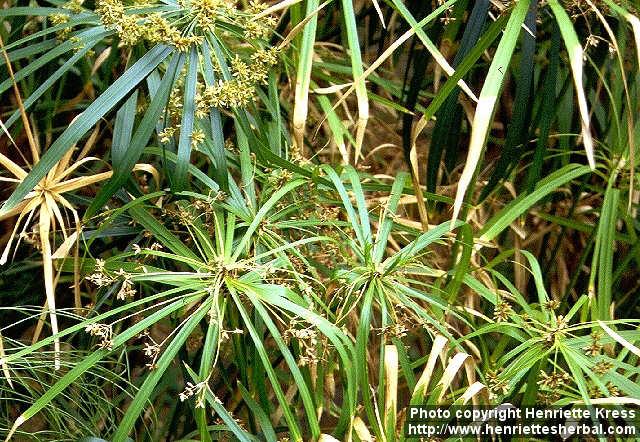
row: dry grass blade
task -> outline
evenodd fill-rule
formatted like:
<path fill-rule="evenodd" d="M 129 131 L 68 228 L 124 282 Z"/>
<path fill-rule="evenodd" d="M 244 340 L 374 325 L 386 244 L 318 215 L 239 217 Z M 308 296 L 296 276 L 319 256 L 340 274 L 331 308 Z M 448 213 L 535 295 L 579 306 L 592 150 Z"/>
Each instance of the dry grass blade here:
<path fill-rule="evenodd" d="M 452 227 L 459 215 L 468 188 L 472 181 L 473 177 L 480 162 L 496 108 L 496 105 L 519 35 L 529 7 L 529 2 L 521 0 L 517 3 L 510 16 L 503 35 L 499 43 L 489 69 L 479 97 L 472 125 L 469 146 L 464 168 L 460 177 L 454 203 L 451 223 Z"/>
<path fill-rule="evenodd" d="M 0 118 L 0 129 L 2 129 L 2 130 L 9 139 L 13 146 L 17 148 L 16 142 L 15 141 L 12 137 L 10 133 L 5 125 Z"/>
<path fill-rule="evenodd" d="M 479 393 L 486 389 L 486 386 L 480 382 L 475 382 L 466 389 L 461 398 L 462 405 L 469 403 L 468 402 L 472 399 L 477 397 Z"/>
<path fill-rule="evenodd" d="M 289 32 L 285 38 L 280 42 L 278 46 L 278 50 L 282 50 L 287 47 L 294 38 L 305 28 L 306 24 L 318 14 L 320 10 L 321 10 L 331 2 L 331 0 L 327 0 L 319 6 L 316 10 L 309 14 Z"/>
<path fill-rule="evenodd" d="M 362 147 L 369 118 L 369 103 L 366 88 L 359 89 L 356 89 L 356 93 L 358 106 L 358 120 L 356 126 L 356 144 L 355 149 L 354 164 L 357 164 L 358 160 L 362 157 Z"/>
<path fill-rule="evenodd" d="M 318 0 L 310 0 L 307 4 L 307 10 L 302 38 L 295 84 L 292 122 L 293 130 L 295 155 L 304 156 L 304 140 L 306 124 L 309 108 L 309 94 L 314 53 L 314 46 L 316 37 Z"/>
<path fill-rule="evenodd" d="M 321 434 L 318 440 L 318 442 L 339 442 L 339 440 L 328 434 L 322 433 L 324 434 Z"/>
<path fill-rule="evenodd" d="M 385 397 L 384 412 L 385 428 L 387 428 L 387 432 L 395 431 L 395 426 L 397 410 L 398 390 L 398 353 L 395 345 L 386 345 L 385 348 L 384 361 L 385 383 Z"/>
<path fill-rule="evenodd" d="M 0 152 L 0 165 L 7 169 L 11 173 L 19 180 L 23 179 L 27 176 L 27 172 L 9 158 L 4 155 Z"/>
<path fill-rule="evenodd" d="M 373 436 L 372 436 L 367 427 L 360 417 L 356 416 L 353 421 L 353 428 L 358 438 L 363 442 L 373 442 L 374 440 Z"/>
<path fill-rule="evenodd" d="M 384 17 L 381 9 L 377 0 L 372 0 L 372 2 L 373 4 L 381 24 L 384 29 L 386 29 L 386 25 L 384 21 Z"/>
<path fill-rule="evenodd" d="M 465 362 L 469 355 L 465 353 L 457 353 L 450 361 L 445 369 L 438 386 L 441 386 L 441 390 L 438 399 L 438 403 L 441 402 L 445 395 L 453 380 L 458 373 Z"/>
<path fill-rule="evenodd" d="M 437 63 L 438 67 L 451 76 L 455 73 L 455 70 L 449 63 L 437 47 L 422 29 L 419 24 L 404 4 L 398 0 L 394 0 L 394 4 L 404 19 L 408 22 L 411 27 L 416 29 L 417 36 Z M 466 83 L 465 81 L 461 79 L 457 83 L 464 92 L 476 103 L 478 99 L 476 96 Z"/>
<path fill-rule="evenodd" d="M 75 208 L 64 196 L 64 194 L 107 180 L 113 175 L 112 171 L 97 173 L 92 175 L 70 178 L 81 166 L 100 160 L 94 157 L 84 157 L 95 141 L 91 136 L 78 158 L 72 161 L 73 148 L 57 162 L 35 188 L 20 204 L 0 218 L 2 220 L 19 215 L 0 260 L 0 266 L 8 261 L 10 251 L 17 248 L 33 219 L 37 218 L 36 224 L 41 248 L 46 301 L 44 309 L 48 310 L 53 335 L 59 332 L 56 310 L 56 298 L 55 294 L 56 280 L 53 267 L 53 260 L 66 258 L 72 244 L 77 243 L 81 229 L 79 217 Z M 16 178 L 10 181 L 20 182 L 28 175 L 27 171 L 4 155 L 0 154 L 0 164 Z M 63 234 L 64 243 L 53 254 L 50 236 L 54 226 Z M 74 303 L 77 308 L 81 307 L 79 287 L 79 274 L 74 271 Z M 160 177 L 154 167 L 144 164 L 137 164 L 133 170 L 141 170 L 152 174 L 157 184 Z M 54 369 L 60 369 L 60 342 L 57 337 L 54 341 Z M 75 224 L 73 228 L 66 223 L 63 210 L 71 214 Z M 70 234 L 72 228 L 75 234 Z M 37 340 L 38 332 L 34 336 Z"/>
<path fill-rule="evenodd" d="M 366 81 L 366 78 L 374 72 L 401 46 L 415 34 L 417 27 L 422 27 L 436 16 L 448 8 L 451 4 L 455 3 L 455 0 L 449 0 L 442 4 L 427 17 L 417 24 L 419 26 L 413 26 L 407 31 L 395 40 L 358 78 L 355 78 L 353 84 L 337 102 L 333 105 L 333 109 L 337 109 L 347 99 L 349 95 L 355 91 L 358 85 Z M 473 95 L 473 93 L 463 80 L 458 83 L 462 89 Z M 317 125 L 314 133 L 317 133 L 327 117 L 326 115 Z"/>
<path fill-rule="evenodd" d="M 633 405 L 640 406 L 640 399 L 628 397 L 610 397 L 606 398 L 600 398 L 590 399 L 589 405 Z M 580 405 L 586 403 L 583 401 L 574 401 L 573 403 Z"/>
<path fill-rule="evenodd" d="M 18 240 L 18 244 L 24 233 L 26 236 L 26 225 L 28 225 L 32 218 L 40 202 L 40 201 L 34 198 L 16 207 L 17 213 L 9 212 L 6 216 L 0 217 L 0 221 L 16 215 L 18 215 L 18 217 L 11 235 L 10 235 L 4 250 L 0 259 L 0 265 L 4 265 L 8 261 L 8 257 L 14 240 L 22 221 L 26 216 L 25 228 L 24 226 Z"/>
<path fill-rule="evenodd" d="M 0 35 L 0 45 L 8 72 L 13 84 L 14 94 L 18 105 L 28 141 L 34 163 L 39 160 L 39 153 L 36 142 L 34 138 L 29 119 L 26 113 L 18 86 L 17 82 L 15 80 L 11 62 L 6 51 L 2 37 Z M 8 131 L 4 131 L 8 134 Z"/>
<path fill-rule="evenodd" d="M 637 356 L 640 356 L 640 348 L 639 348 L 631 343 L 619 334 L 606 325 L 604 322 L 599 320 L 598 325 L 613 339 L 621 345 L 633 353 Z"/>
<path fill-rule="evenodd" d="M 421 224 L 424 232 L 428 231 L 429 227 L 429 221 L 427 209 L 425 204 L 419 177 L 420 177 L 416 143 L 419 135 L 427 124 L 426 120 L 422 119 L 413 127 L 412 134 L 411 147 L 409 157 L 410 161 L 412 181 L 415 193 L 416 201 Z"/>
<path fill-rule="evenodd" d="M 441 335 L 437 335 L 434 340 L 431 349 L 425 368 L 414 389 L 413 395 L 417 395 L 422 396 L 427 389 L 430 383 L 438 357 L 445 348 L 447 344 L 447 339 Z"/>
<path fill-rule="evenodd" d="M 555 16 L 559 26 L 561 34 L 567 47 L 574 84 L 577 96 L 581 125 L 581 130 L 582 140 L 590 167 L 595 170 L 594 146 L 590 128 L 590 122 L 589 111 L 582 79 L 583 73 L 583 60 L 584 54 L 582 46 L 579 41 L 572 23 L 563 6 L 556 0 L 549 0 L 549 4 Z"/>
<path fill-rule="evenodd" d="M 640 19 L 634 15 L 627 12 L 624 16 L 631 26 L 633 31 L 637 57 L 638 59 L 638 63 L 640 66 Z"/>
<path fill-rule="evenodd" d="M 65 193 L 85 187 L 93 184 L 99 182 L 104 181 L 110 178 L 114 174 L 110 171 L 89 176 L 74 178 L 63 182 L 53 187 L 53 191 L 60 194 Z"/>
<path fill-rule="evenodd" d="M 256 20 L 257 19 L 268 16 L 274 13 L 287 8 L 291 6 L 301 2 L 303 0 L 285 0 L 275 4 L 269 7 L 255 16 Z"/>
<path fill-rule="evenodd" d="M 48 305 L 45 299 L 45 301 L 42 310 L 41 314 L 40 314 L 33 333 L 31 340 L 31 344 L 35 344 L 39 340 L 46 321 Z"/>
<path fill-rule="evenodd" d="M 0 358 L 2 370 L 5 377 L 9 385 L 9 386 L 13 388 L 13 385 L 7 362 L 6 363 L 5 359 L 4 340 L 2 335 L 0 332 Z"/>
<path fill-rule="evenodd" d="M 50 242 L 49 238 L 51 225 L 52 211 L 46 199 L 40 205 L 40 218 L 38 223 L 44 274 L 45 291 L 51 323 L 52 335 L 58 334 L 58 324 L 56 310 L 55 291 L 52 254 Z M 54 341 L 54 366 L 57 371 L 60 367 L 60 342 L 58 337 Z"/>
<path fill-rule="evenodd" d="M 343 0 L 343 13 L 346 30 L 348 45 L 348 52 L 351 63 L 352 73 L 354 80 L 362 75 L 363 71 L 363 63 L 361 51 L 361 45 L 358 33 L 358 28 L 356 15 L 353 4 L 351 0 Z M 362 147 L 369 117 L 369 101 L 367 89 L 365 83 L 354 83 L 358 109 L 358 119 L 356 125 L 355 150 L 354 165 L 362 158 Z"/>

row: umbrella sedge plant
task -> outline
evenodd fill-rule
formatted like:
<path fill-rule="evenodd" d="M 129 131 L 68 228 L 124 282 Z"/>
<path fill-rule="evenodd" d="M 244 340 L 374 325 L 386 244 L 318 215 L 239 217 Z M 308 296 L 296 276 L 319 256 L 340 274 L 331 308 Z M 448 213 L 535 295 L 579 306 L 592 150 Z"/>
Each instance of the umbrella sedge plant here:
<path fill-rule="evenodd" d="M 316 382 L 324 381 L 317 372 L 338 370 L 344 373 L 344 402 L 340 406 L 338 433 L 346 433 L 351 424 L 355 390 L 351 360 L 352 344 L 342 331 L 327 319 L 328 312 L 321 300 L 309 294 L 310 287 L 318 282 L 306 270 L 298 249 L 330 238 L 309 236 L 293 241 L 289 237 L 307 228 L 306 223 L 288 219 L 287 201 L 306 180 L 298 178 L 274 188 L 266 185 L 255 209 L 234 198 L 185 192 L 192 202 L 178 201 L 163 211 L 183 227 L 190 246 L 173 234 L 136 200 L 125 206 L 133 220 L 147 228 L 162 247 L 135 247 L 134 251 L 103 261 L 89 260 L 96 265 L 88 280 L 105 287 L 118 282 L 122 285 L 116 297 L 125 301 L 135 298 L 135 285 L 159 288 L 156 298 L 167 298 L 155 306 L 150 299 L 143 298 L 148 316 L 117 333 L 119 323 L 128 321 L 129 316 L 97 322 L 101 315 L 83 323 L 87 333 L 97 338 L 100 349 L 60 379 L 50 391 L 60 392 L 109 353 L 120 350 L 136 330 L 138 336 L 168 315 L 175 315 L 176 329 L 161 342 L 149 342 L 144 345 L 149 373 L 129 407 L 113 436 L 113 440 L 126 440 L 151 397 L 155 387 L 195 329 L 205 327 L 201 351 L 193 366 L 185 365 L 185 372 L 190 379 L 179 399 L 195 399 L 194 415 L 201 437 L 209 438 L 206 409 L 212 409 L 223 419 L 226 429 L 241 440 L 252 440 L 248 428 L 258 429 L 265 434 L 273 434 L 281 418 L 294 439 L 302 440 L 304 428 L 318 438 L 320 433 L 317 398 L 312 392 Z M 261 413 L 254 415 L 254 398 L 247 396 L 249 419 L 241 426 L 222 406 L 217 394 L 222 394 L 214 385 L 223 381 L 213 377 L 213 371 L 219 363 L 221 349 L 230 347 L 234 356 L 242 385 L 253 390 L 272 391 L 276 399 L 278 420 L 269 424 Z M 272 365 L 272 351 L 280 353 L 296 387 L 294 392 L 300 402 L 294 408 L 277 371 L 283 369 Z M 44 396 L 22 414 L 13 430 L 48 404 L 49 398 Z M 245 366 L 249 360 L 259 362 L 262 368 Z M 338 353 L 324 358 L 328 345 Z M 265 341 L 269 335 L 276 348 L 267 347 Z M 124 306 L 128 311 L 141 303 L 133 302 Z M 152 261 L 149 265 L 138 265 L 133 260 Z M 6 357 L 7 363 L 18 356 L 19 352 Z M 304 410 L 304 422 L 299 421 L 300 410 Z M 161 259 L 163 263 L 154 264 L 154 259 Z M 292 350 L 289 346 L 292 341 L 297 343 Z M 321 358 L 324 368 L 317 367 Z M 115 315 L 117 308 L 106 316 Z"/>
<path fill-rule="evenodd" d="M 640 259 L 638 232 L 637 120 L 640 54 L 640 23 L 636 3 L 625 0 L 546 1 L 256 0 L 55 0 L 40 2 L 7 2 L 0 10 L 0 224 L 4 229 L 0 253 L 0 437 L 9 440 L 92 440 L 403 441 L 407 406 L 514 406 L 638 405 L 638 266 Z"/>
<path fill-rule="evenodd" d="M 625 359 L 635 360 L 633 345 L 640 337 L 636 325 L 639 321 L 632 319 L 622 319 L 606 321 L 587 321 L 583 320 L 588 311 L 588 297 L 583 294 L 564 316 L 558 313 L 561 303 L 547 292 L 539 264 L 531 253 L 523 251 L 537 290 L 537 302 L 528 302 L 513 284 L 501 274 L 490 269 L 480 279 L 491 281 L 488 286 L 468 274 L 463 281 L 493 307 L 493 314 L 484 325 L 478 324 L 475 331 L 465 336 L 464 340 L 474 340 L 499 330 L 502 335 L 500 344 L 493 349 L 491 354 L 483 354 L 482 361 L 495 361 L 486 369 L 484 382 L 492 396 L 499 402 L 507 397 L 519 396 L 522 403 L 556 405 L 602 403 L 637 404 L 638 390 L 632 380 L 636 372 Z M 478 347 L 484 352 L 490 348 L 480 342 Z M 609 325 L 625 329 L 614 333 Z M 623 347 L 619 351 L 615 344 L 619 344 Z"/>

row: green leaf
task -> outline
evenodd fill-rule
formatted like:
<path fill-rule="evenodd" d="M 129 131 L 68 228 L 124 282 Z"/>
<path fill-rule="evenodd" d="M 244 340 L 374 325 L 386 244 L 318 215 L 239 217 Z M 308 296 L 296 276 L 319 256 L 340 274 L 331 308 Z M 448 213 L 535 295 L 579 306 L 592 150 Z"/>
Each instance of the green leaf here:
<path fill-rule="evenodd" d="M 596 243 L 592 266 L 592 273 L 597 275 L 597 286 L 595 307 L 596 305 L 598 309 L 594 311 L 593 319 L 606 320 L 611 319 L 610 310 L 612 302 L 612 282 L 616 227 L 620 189 L 614 188 L 611 182 L 605 192 L 598 228 L 596 235 Z"/>
<path fill-rule="evenodd" d="M 75 36 L 80 40 L 76 42 L 68 40 L 56 46 L 45 54 L 30 63 L 25 67 L 16 72 L 14 76 L 16 83 L 30 76 L 36 71 L 50 62 L 58 58 L 63 54 L 72 50 L 80 44 L 93 46 L 99 41 L 113 33 L 113 31 L 106 31 L 102 25 L 79 33 Z M 8 78 L 0 84 L 0 94 L 9 89 L 13 84 L 12 78 Z"/>
<path fill-rule="evenodd" d="M 235 261 L 245 250 L 249 245 L 250 242 L 253 238 L 254 233 L 267 214 L 280 199 L 289 192 L 305 183 L 301 178 L 290 182 L 285 185 L 273 194 L 262 206 L 256 214 L 250 225 L 240 241 L 231 258 Z"/>
<path fill-rule="evenodd" d="M 508 204 L 490 219 L 480 231 L 481 235 L 479 240 L 488 242 L 493 239 L 513 222 L 517 218 L 522 215 L 532 206 L 541 199 L 556 190 L 561 186 L 582 175 L 590 172 L 590 168 L 586 166 L 582 166 L 575 164 L 569 164 L 546 177 L 538 183 L 535 189 L 532 193 L 525 193 L 520 195 Z"/>
<path fill-rule="evenodd" d="M 184 257 L 198 261 L 198 257 L 176 236 L 145 209 L 136 205 L 132 205 L 128 210 L 133 219 L 142 225 L 145 229 L 151 233 L 156 240 L 173 252 Z"/>
<path fill-rule="evenodd" d="M 381 225 L 376 236 L 373 254 L 374 262 L 378 263 L 382 260 L 389 236 L 393 226 L 393 217 L 395 216 L 399 200 L 402 194 L 402 189 L 404 188 L 404 184 L 408 176 L 406 172 L 402 172 L 397 175 L 392 187 L 387 203 L 384 208 L 382 216 L 383 217 Z"/>
<path fill-rule="evenodd" d="M 227 280 L 227 285 L 230 289 L 234 301 L 253 342 L 259 357 L 270 381 L 275 394 L 281 407 L 290 432 L 293 440 L 297 442 L 302 442 L 302 434 L 294 412 L 286 398 L 278 379 L 269 359 L 269 357 L 263 343 L 263 337 L 259 335 L 254 325 L 252 320 L 235 291 L 233 281 Z M 238 288 L 242 289 L 242 285 Z"/>
<path fill-rule="evenodd" d="M 45 92 L 80 60 L 86 56 L 87 52 L 100 41 L 96 38 L 83 43 L 84 47 L 78 51 L 52 74 L 34 91 L 25 99 L 23 105 L 25 110 L 29 109 Z M 4 124 L 8 128 L 16 121 L 20 118 L 21 114 L 18 108 Z"/>
<path fill-rule="evenodd" d="M 226 154 L 221 114 L 218 109 L 212 108 L 210 112 L 210 135 L 212 142 L 211 147 L 207 140 L 205 145 L 215 165 L 214 177 L 224 192 L 228 192 L 229 190 Z M 202 47 L 204 64 L 204 78 L 208 85 L 213 86 L 216 80 L 213 67 L 209 44 L 205 41 Z"/>
<path fill-rule="evenodd" d="M 113 137 L 111 149 L 112 161 L 112 165 L 114 172 L 121 171 L 131 139 L 135 120 L 138 95 L 138 91 L 135 90 L 116 114 L 113 133 Z"/>
<path fill-rule="evenodd" d="M 202 303 L 196 311 L 190 315 L 184 323 L 178 330 L 173 338 L 166 348 L 162 350 L 156 364 L 156 368 L 145 377 L 144 381 L 133 400 L 129 405 L 126 412 L 113 436 L 113 442 L 125 442 L 129 434 L 145 405 L 150 399 L 155 387 L 171 363 L 173 362 L 176 355 L 194 329 L 209 311 L 212 300 L 208 299 L 206 302 Z"/>
<path fill-rule="evenodd" d="M 52 386 L 26 410 L 16 420 L 6 440 L 10 440 L 13 433 L 25 422 L 35 415 L 46 406 L 67 387 L 70 385 L 85 372 L 96 364 L 102 359 L 112 352 L 112 350 L 102 349 L 93 353 L 86 357 L 61 378 Z M 173 312 L 185 306 L 185 305 L 202 294 L 188 298 L 184 298 L 168 305 L 146 317 L 146 318 L 126 329 L 121 333 L 113 338 L 113 348 L 117 348 L 125 344 L 128 340 L 137 335 L 151 325 Z M 51 341 L 56 337 L 52 337 L 47 340 L 43 340 L 40 344 L 46 345 L 47 342 Z M 57 335 L 58 337 L 69 333 L 69 329 Z M 119 440 L 124 441 L 127 437 L 123 437 Z M 17 358 L 17 354 L 12 356 Z M 83 328 L 82 325 L 77 328 Z"/>
<path fill-rule="evenodd" d="M 249 391 L 238 381 L 238 387 L 242 395 L 244 401 L 257 419 L 265 439 L 269 441 L 278 439 L 269 419 L 269 418 L 256 401 L 252 397 Z"/>
<path fill-rule="evenodd" d="M 192 140 L 192 135 L 194 128 L 194 123 L 195 101 L 198 67 L 198 53 L 195 47 L 192 47 L 190 51 L 186 77 L 185 80 L 183 109 L 177 155 L 177 161 L 175 166 L 174 175 L 173 190 L 177 192 L 185 189 L 187 185 L 187 170 L 190 163 Z"/>
<path fill-rule="evenodd" d="M 114 173 L 112 177 L 99 191 L 91 203 L 85 214 L 85 219 L 91 218 L 127 180 L 130 176 L 130 172 L 140 157 L 155 128 L 156 124 L 165 108 L 170 92 L 177 75 L 180 71 L 184 62 L 184 54 L 178 54 L 172 58 L 165 74 L 158 88 L 154 91 L 152 100 L 133 136 L 119 154 L 119 161 L 113 163 Z"/>

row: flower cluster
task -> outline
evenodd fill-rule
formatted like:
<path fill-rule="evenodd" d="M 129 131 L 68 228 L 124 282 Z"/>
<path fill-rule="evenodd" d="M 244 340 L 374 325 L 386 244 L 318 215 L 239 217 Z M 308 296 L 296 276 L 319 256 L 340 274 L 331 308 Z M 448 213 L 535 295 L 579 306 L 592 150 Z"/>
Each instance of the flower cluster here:
<path fill-rule="evenodd" d="M 277 21 L 275 17 L 270 15 L 262 16 L 260 15 L 266 10 L 267 5 L 257 0 L 251 0 L 249 7 L 246 11 L 249 17 L 261 16 L 260 20 L 249 19 L 244 22 L 244 34 L 246 39 L 264 39 L 268 38 L 274 28 L 276 27 Z"/>
<path fill-rule="evenodd" d="M 243 8 L 238 8 L 233 0 L 179 0 L 175 10 L 167 11 L 165 5 L 153 0 L 146 4 L 145 13 L 135 9 L 136 5 L 128 6 L 121 0 L 99 0 L 96 11 L 105 27 L 116 31 L 124 45 L 133 45 L 141 41 L 171 45 L 179 51 L 186 51 L 195 46 L 200 47 L 209 36 L 215 34 L 215 38 L 225 44 L 229 53 L 235 53 L 234 57 L 227 60 L 214 59 L 213 68 L 218 79 L 214 84 L 205 84 L 201 77 L 197 79 L 195 117 L 199 120 L 207 118 L 213 109 L 228 109 L 245 107 L 257 99 L 256 87 L 267 83 L 269 70 L 278 62 L 278 48 L 264 48 L 260 41 L 270 36 L 276 25 L 276 18 L 265 12 L 267 5 L 254 0 Z M 184 72 L 177 80 L 171 93 L 167 109 L 167 116 L 163 122 L 164 128 L 159 134 L 159 143 L 167 144 L 179 136 L 183 110 L 184 94 Z M 205 132 L 197 125 L 190 135 L 191 148 L 196 149 L 206 140 Z M 63 22 L 65 17 L 57 17 L 58 22 Z"/>
<path fill-rule="evenodd" d="M 113 333 L 111 325 L 105 324 L 92 323 L 85 328 L 85 332 L 89 333 L 92 336 L 97 336 L 100 340 L 98 347 L 102 349 L 106 349 L 111 350 L 113 347 Z"/>
<path fill-rule="evenodd" d="M 557 316 L 556 327 L 547 327 L 546 331 L 543 335 L 544 343 L 546 346 L 551 347 L 554 345 L 566 334 L 568 325 L 566 321 L 562 315 Z"/>
<path fill-rule="evenodd" d="M 594 365 L 593 370 L 595 373 L 601 376 L 605 374 L 610 370 L 613 368 L 613 364 L 611 362 L 604 360 L 600 360 Z"/>
<path fill-rule="evenodd" d="M 256 88 L 267 83 L 269 70 L 278 62 L 278 48 L 258 48 L 245 59 L 236 54 L 230 61 L 228 68 L 229 78 L 225 80 L 220 79 L 214 84 L 207 84 L 199 77 L 196 84 L 195 107 L 194 114 L 197 120 L 202 120 L 208 117 L 213 109 L 221 110 L 246 107 L 257 99 Z M 164 122 L 165 127 L 159 134 L 159 141 L 164 144 L 177 139 L 180 133 L 180 123 L 182 118 L 184 95 L 182 77 L 171 92 L 167 108 L 167 118 Z M 190 137 L 192 149 L 197 149 L 205 140 L 205 131 L 197 127 L 192 132 Z M 220 75 L 221 69 L 216 60 L 214 67 Z"/>
<path fill-rule="evenodd" d="M 220 341 L 223 342 L 228 341 L 233 334 L 237 334 L 239 335 L 244 333 L 243 330 L 239 329 L 228 330 L 226 329 L 221 329 L 220 332 Z"/>
<path fill-rule="evenodd" d="M 69 12 L 67 13 L 55 13 L 48 16 L 48 18 L 54 26 L 63 25 L 67 24 L 70 19 L 70 14 L 78 14 L 82 12 L 82 5 L 84 0 L 71 0 L 61 6 L 61 9 Z M 66 26 L 56 32 L 56 38 L 59 40 L 66 40 L 71 32 L 71 26 Z"/>
<path fill-rule="evenodd" d="M 381 328 L 380 335 L 387 335 L 393 338 L 401 339 L 406 336 L 409 331 L 410 331 L 404 323 L 394 323 L 385 327 Z"/>
<path fill-rule="evenodd" d="M 299 358 L 299 362 L 301 366 L 317 363 L 319 359 L 317 351 L 318 338 L 317 331 L 311 328 L 304 328 L 300 329 L 292 327 L 285 331 L 283 336 L 287 341 L 292 337 L 297 339 L 302 351 L 302 353 Z"/>
<path fill-rule="evenodd" d="M 220 22 L 228 23 L 245 30 L 244 37 L 248 39 L 264 39 L 272 32 L 276 22 L 274 17 L 267 15 L 258 15 L 267 8 L 259 2 L 252 2 L 246 10 L 239 10 L 233 1 L 227 0 L 178 0 L 178 10 L 157 12 L 153 10 L 153 6 L 164 6 L 160 3 L 151 1 L 146 5 L 149 12 L 142 13 L 133 9 L 138 5 L 128 7 L 120 0 L 99 0 L 96 10 L 102 22 L 107 28 L 115 30 L 125 45 L 133 45 L 141 41 L 148 41 L 154 43 L 162 43 L 173 46 L 180 51 L 187 51 L 192 45 L 202 45 L 206 34 L 215 32 Z"/>
<path fill-rule="evenodd" d="M 278 49 L 274 47 L 266 49 L 257 49 L 246 61 L 236 54 L 230 64 L 231 79 L 224 81 L 219 79 L 218 84 L 206 87 L 196 98 L 196 115 L 201 116 L 207 115 L 212 108 L 226 108 L 245 107 L 255 99 L 255 89 L 257 85 L 266 84 L 269 70 L 278 60 Z"/>
<path fill-rule="evenodd" d="M 94 271 L 91 275 L 84 278 L 89 281 L 98 287 L 103 287 L 111 285 L 115 280 L 107 272 L 105 268 L 105 261 L 101 259 L 97 259 L 95 264 Z"/>
<path fill-rule="evenodd" d="M 195 23 L 197 27 L 204 31 L 214 32 L 216 23 L 220 17 L 227 17 L 234 14 L 235 8 L 232 2 L 221 0 L 179 0 L 179 5 L 186 10 L 188 15 Z"/>
<path fill-rule="evenodd" d="M 500 377 L 500 371 L 489 370 L 486 375 L 486 383 L 489 393 L 490 399 L 494 400 L 498 398 L 498 396 L 504 396 L 509 390 L 509 385 L 508 381 Z"/>
<path fill-rule="evenodd" d="M 537 383 L 543 387 L 550 390 L 555 390 L 559 388 L 566 386 L 569 382 L 571 378 L 566 372 L 558 372 L 554 371 L 553 373 L 549 374 L 543 371 L 540 372 L 541 378 Z"/>
<path fill-rule="evenodd" d="M 601 389 L 598 385 L 593 384 L 589 386 L 588 392 L 590 397 L 596 399 L 594 398 L 598 398 L 607 397 L 603 393 Z M 616 397 L 621 395 L 621 392 L 619 388 L 610 381 L 605 384 L 609 398 L 610 397 Z"/>
<path fill-rule="evenodd" d="M 160 243 L 154 242 L 150 246 L 143 249 L 138 244 L 134 244 L 132 245 L 132 249 L 135 255 L 141 254 L 143 250 L 146 251 L 156 251 L 161 250 L 164 248 Z"/>
<path fill-rule="evenodd" d="M 507 321 L 509 317 L 513 312 L 511 305 L 507 302 L 503 300 L 499 300 L 496 304 L 494 309 L 493 318 L 497 322 L 503 322 Z"/>
<path fill-rule="evenodd" d="M 125 300 L 128 298 L 133 298 L 136 293 L 132 279 L 131 274 L 127 273 L 123 269 L 119 269 L 115 274 L 122 279 L 122 283 L 119 291 L 115 297 L 119 300 Z"/>
<path fill-rule="evenodd" d="M 51 23 L 55 26 L 62 25 L 68 23 L 70 18 L 69 14 L 61 13 L 55 13 L 48 16 Z M 71 30 L 71 27 L 66 26 L 60 30 L 56 34 L 56 38 L 59 40 L 65 40 L 68 36 Z"/>
<path fill-rule="evenodd" d="M 183 402 L 192 396 L 196 396 L 196 401 L 195 408 L 204 408 L 205 400 L 205 394 L 207 386 L 207 381 L 203 381 L 196 384 L 190 383 L 192 382 L 187 382 L 187 385 L 184 391 L 179 394 L 179 398 L 181 402 Z M 221 405 L 221 401 L 216 397 L 216 402 L 219 402 Z"/>
<path fill-rule="evenodd" d="M 128 13 L 120 0 L 100 0 L 96 10 L 103 24 L 109 29 L 116 30 L 123 44 L 128 45 L 134 45 L 140 41 L 145 40 L 154 43 L 164 43 L 172 46 L 181 51 L 185 51 L 193 44 L 202 44 L 202 36 L 193 35 L 185 36 L 158 12 L 147 15 Z"/>
<path fill-rule="evenodd" d="M 540 380 L 536 383 L 541 387 L 538 393 L 538 402 L 547 406 L 551 405 L 560 399 L 560 390 L 564 388 L 570 384 L 571 378 L 567 372 L 554 370 L 551 374 L 547 374 L 544 370 L 540 372 Z"/>
<path fill-rule="evenodd" d="M 560 301 L 554 299 L 548 301 L 544 304 L 544 308 L 549 311 L 553 311 L 558 309 L 560 306 Z"/>
<path fill-rule="evenodd" d="M 603 346 L 599 341 L 602 335 L 602 333 L 598 331 L 595 331 L 590 334 L 591 340 L 589 345 L 582 348 L 588 356 L 598 356 L 602 350 Z"/>
<path fill-rule="evenodd" d="M 125 300 L 134 297 L 136 293 L 131 275 L 122 268 L 115 272 L 115 276 L 111 275 L 105 268 L 105 261 L 97 258 L 93 273 L 84 278 L 98 287 L 102 287 L 111 286 L 119 281 L 123 281 L 116 296 L 118 300 Z"/>

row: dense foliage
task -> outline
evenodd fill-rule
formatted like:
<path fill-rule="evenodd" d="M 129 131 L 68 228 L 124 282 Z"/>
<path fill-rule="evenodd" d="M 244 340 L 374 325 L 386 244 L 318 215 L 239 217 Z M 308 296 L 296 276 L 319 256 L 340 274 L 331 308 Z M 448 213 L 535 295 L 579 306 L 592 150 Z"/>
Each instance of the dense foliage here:
<path fill-rule="evenodd" d="M 0 219 L 2 226 L 0 273 L 0 436 L 9 440 L 339 440 L 403 440 L 404 409 L 410 404 L 479 404 L 560 405 L 588 403 L 640 404 L 638 269 L 640 254 L 638 151 L 640 103 L 640 23 L 637 6 L 626 0 L 407 1 L 397 0 L 286 0 L 262 3 L 257 0 L 6 0 L 0 10 Z"/>

